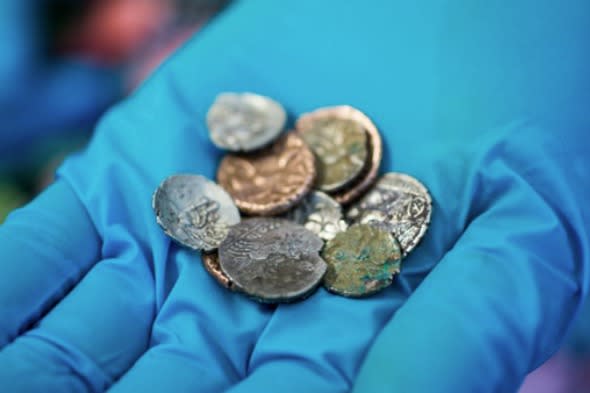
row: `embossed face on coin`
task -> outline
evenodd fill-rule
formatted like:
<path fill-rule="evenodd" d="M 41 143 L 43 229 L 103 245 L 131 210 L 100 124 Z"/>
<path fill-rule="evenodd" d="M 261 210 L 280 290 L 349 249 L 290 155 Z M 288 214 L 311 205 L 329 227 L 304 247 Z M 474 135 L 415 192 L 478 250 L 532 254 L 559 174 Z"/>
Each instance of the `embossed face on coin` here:
<path fill-rule="evenodd" d="M 286 214 L 286 218 L 304 226 L 324 240 L 330 240 L 339 232 L 346 230 L 347 225 L 343 218 L 342 211 L 340 205 L 326 194 L 319 191 L 312 191 L 293 209 Z"/>
<path fill-rule="evenodd" d="M 399 272 L 399 267 L 401 259 L 401 251 L 399 245 L 393 236 L 387 231 L 380 228 L 362 224 L 350 226 L 345 232 L 338 233 L 332 240 L 328 241 L 321 255 L 328 265 L 328 270 L 324 279 L 324 286 L 330 291 L 344 296 L 353 297 L 367 296 L 377 292 L 390 285 L 394 274 Z"/>
<path fill-rule="evenodd" d="M 293 206 L 303 198 L 311 188 L 315 177 L 315 168 L 313 154 L 301 139 L 293 133 L 288 133 L 282 137 L 270 147 L 254 155 L 227 155 L 222 161 L 218 169 L 217 177 L 219 183 L 233 198 L 239 209 L 246 214 L 257 215 L 272 215 L 284 212 Z"/>
<path fill-rule="evenodd" d="M 267 97 L 250 93 L 223 93 L 218 95 L 215 101 L 209 110 L 207 116 L 207 122 L 212 142 L 220 148 L 232 151 L 251 151 L 262 147 L 268 144 L 278 136 L 284 127 L 287 119 L 286 112 L 279 103 Z"/>
<path fill-rule="evenodd" d="M 393 234 L 399 242 L 405 255 L 414 249 L 427 230 L 430 221 L 432 209 L 432 200 L 426 188 L 417 180 L 409 175 L 398 173 L 387 173 L 378 180 L 370 191 L 365 194 L 360 200 L 354 203 L 346 213 L 346 217 L 352 222 L 370 224 L 377 224 L 385 228 Z"/>
<path fill-rule="evenodd" d="M 322 191 L 333 192 L 343 188 L 358 177 L 365 165 L 368 154 L 366 133 L 361 125 L 354 121 L 336 117 L 319 118 L 309 123 L 309 127 L 299 129 L 299 133 L 314 153 L 317 159 L 318 175 L 315 186 Z"/>
<path fill-rule="evenodd" d="M 199 175 L 175 175 L 169 177 L 162 182 L 153 195 L 152 204 L 158 224 L 163 228 L 164 232 L 178 242 L 193 249 L 209 251 L 217 248 L 226 235 L 231 225 L 237 224 L 240 220 L 239 212 L 229 195 L 218 185 Z"/>
<path fill-rule="evenodd" d="M 339 204 L 348 204 L 362 195 L 373 183 L 377 176 L 382 156 L 382 141 L 378 130 L 372 121 L 363 113 L 357 109 L 349 106 L 337 106 L 331 107 L 321 108 L 315 111 L 304 114 L 298 118 L 296 125 L 297 130 L 303 130 L 312 128 L 315 121 L 325 119 L 342 119 L 355 122 L 363 128 L 366 134 L 367 142 L 367 163 L 355 179 L 344 187 L 329 193 Z"/>
<path fill-rule="evenodd" d="M 297 300 L 307 295 L 317 287 L 326 270 L 326 264 L 320 257 L 318 253 L 324 243 L 319 237 L 303 227 L 287 220 L 275 218 L 250 218 L 233 227 L 219 248 L 219 259 L 222 270 L 234 284 L 234 288 L 238 289 L 260 301 L 273 303 Z"/>

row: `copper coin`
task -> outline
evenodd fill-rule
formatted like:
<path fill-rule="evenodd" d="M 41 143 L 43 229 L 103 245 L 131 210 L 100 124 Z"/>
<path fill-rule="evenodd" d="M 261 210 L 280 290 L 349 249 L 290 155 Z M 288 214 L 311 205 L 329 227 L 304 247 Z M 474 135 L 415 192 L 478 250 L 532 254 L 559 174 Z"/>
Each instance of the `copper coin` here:
<path fill-rule="evenodd" d="M 219 167 L 217 174 L 218 183 L 231 195 L 235 203 L 243 213 L 251 215 L 273 215 L 285 212 L 295 205 L 310 191 L 316 175 L 314 155 L 301 138 L 294 133 L 287 133 L 267 149 L 248 155 L 226 154 Z"/>
<path fill-rule="evenodd" d="M 205 268 L 217 282 L 225 288 L 232 289 L 233 285 L 232 281 L 228 278 L 226 274 L 222 271 L 220 266 L 218 252 L 214 251 L 209 253 L 201 253 L 202 262 Z"/>
<path fill-rule="evenodd" d="M 326 107 L 300 116 L 296 124 L 297 130 L 309 128 L 316 120 L 327 118 L 337 118 L 351 120 L 355 121 L 361 124 L 367 134 L 369 155 L 367 164 L 360 175 L 349 185 L 343 190 L 331 193 L 332 198 L 341 204 L 347 204 L 353 201 L 362 195 L 375 181 L 378 173 L 382 157 L 382 144 L 381 137 L 377 128 L 373 122 L 361 111 L 350 106 L 344 106 Z"/>

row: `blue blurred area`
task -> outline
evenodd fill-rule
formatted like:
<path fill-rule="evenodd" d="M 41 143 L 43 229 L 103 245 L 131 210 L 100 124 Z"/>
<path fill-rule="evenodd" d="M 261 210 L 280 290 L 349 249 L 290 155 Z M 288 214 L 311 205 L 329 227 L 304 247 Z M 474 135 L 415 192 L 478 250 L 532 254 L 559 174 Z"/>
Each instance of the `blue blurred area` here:
<path fill-rule="evenodd" d="M 106 108 L 122 95 L 121 82 L 117 71 L 88 62 L 51 53 L 52 37 L 47 36 L 48 15 L 42 11 L 47 10 L 48 2 L 39 0 L 4 0 L 0 5 L 0 96 L 0 115 L 3 120 L 0 126 L 0 169 L 4 174 L 39 164 L 39 153 L 44 150 L 41 146 L 57 137 L 69 137 L 82 133 L 88 134 L 93 124 Z"/>

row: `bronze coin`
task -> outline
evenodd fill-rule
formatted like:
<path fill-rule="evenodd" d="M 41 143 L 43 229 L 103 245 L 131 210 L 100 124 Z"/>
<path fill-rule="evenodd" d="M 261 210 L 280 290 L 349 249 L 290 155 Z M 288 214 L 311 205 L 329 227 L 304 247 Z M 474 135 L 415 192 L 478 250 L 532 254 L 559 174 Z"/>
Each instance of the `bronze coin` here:
<path fill-rule="evenodd" d="M 201 254 L 202 262 L 205 268 L 217 282 L 225 288 L 232 289 L 233 283 L 221 269 L 219 261 L 218 251 L 212 251 L 214 252 L 204 253 Z"/>
<path fill-rule="evenodd" d="M 322 252 L 322 257 L 328 265 L 328 269 L 324 279 L 324 285 L 330 291 L 347 297 L 361 297 L 370 295 L 384 289 L 392 283 L 394 275 L 399 272 L 401 257 L 401 249 L 396 239 L 388 230 L 364 224 L 357 224 L 350 227 L 346 231 L 338 233 L 334 238 L 328 241 Z"/>
<path fill-rule="evenodd" d="M 361 196 L 375 181 L 378 173 L 382 157 L 382 144 L 381 137 L 377 128 L 373 122 L 361 111 L 353 107 L 344 105 L 345 106 L 326 107 L 300 116 L 296 124 L 297 130 L 302 130 L 311 127 L 314 122 L 321 119 L 336 118 L 355 121 L 362 125 L 367 135 L 368 143 L 368 159 L 364 169 L 358 177 L 349 185 L 344 190 L 340 190 L 330 194 L 334 200 L 343 205 L 350 203 Z"/>
<path fill-rule="evenodd" d="M 317 119 L 311 123 L 309 128 L 299 129 L 299 134 L 305 141 L 316 156 L 317 174 L 315 187 L 321 191 L 334 193 L 353 183 L 363 171 L 368 157 L 368 150 L 367 135 L 362 125 L 356 121 L 334 117 Z"/>
<path fill-rule="evenodd" d="M 294 133 L 287 133 L 278 140 L 271 146 L 254 154 L 242 155 L 234 154 L 226 155 L 220 164 L 217 174 L 218 183 L 231 195 L 239 209 L 245 214 L 266 216 L 282 213 L 288 210 L 296 204 L 310 191 L 316 175 L 314 155 L 301 138 Z"/>

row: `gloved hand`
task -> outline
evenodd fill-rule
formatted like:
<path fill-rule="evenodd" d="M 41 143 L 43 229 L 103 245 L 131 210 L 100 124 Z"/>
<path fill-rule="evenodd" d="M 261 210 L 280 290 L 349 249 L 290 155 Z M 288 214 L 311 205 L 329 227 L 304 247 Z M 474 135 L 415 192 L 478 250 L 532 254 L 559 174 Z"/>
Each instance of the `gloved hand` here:
<path fill-rule="evenodd" d="M 86 126 L 95 120 L 102 111 L 121 95 L 122 89 L 120 78 L 112 69 L 103 68 L 81 60 L 63 57 L 48 58 L 41 38 L 46 38 L 40 28 L 41 24 L 40 16 L 42 0 L 5 0 L 0 3 L 0 92 L 0 115 L 2 119 L 0 126 L 0 166 L 15 166 L 22 161 L 23 151 L 36 139 L 71 132 L 73 128 Z"/>
<path fill-rule="evenodd" d="M 104 116 L 87 151 L 66 161 L 55 184 L 27 207 L 14 213 L 0 231 L 0 387 L 11 392 L 56 391 L 100 391 L 112 386 L 112 392 L 347 392 L 515 392 L 524 376 L 556 351 L 589 287 L 588 201 L 590 189 L 586 107 L 590 96 L 586 42 L 590 5 L 582 0 L 554 9 L 548 1 L 520 0 L 506 8 L 486 2 L 476 6 L 459 2 L 339 2 L 253 0 L 236 3 L 168 61 L 136 94 Z M 381 130 L 386 148 L 382 171 L 403 171 L 423 181 L 435 200 L 431 227 L 420 245 L 402 262 L 402 272 L 392 287 L 361 301 L 335 296 L 322 289 L 303 302 L 275 307 L 261 305 L 220 287 L 203 268 L 198 254 L 172 243 L 156 224 L 150 203 L 153 190 L 166 176 L 176 173 L 199 173 L 213 179 L 221 155 L 209 141 L 204 116 L 216 93 L 227 91 L 254 91 L 276 98 L 295 116 L 322 106 L 348 104 L 367 112 Z"/>

